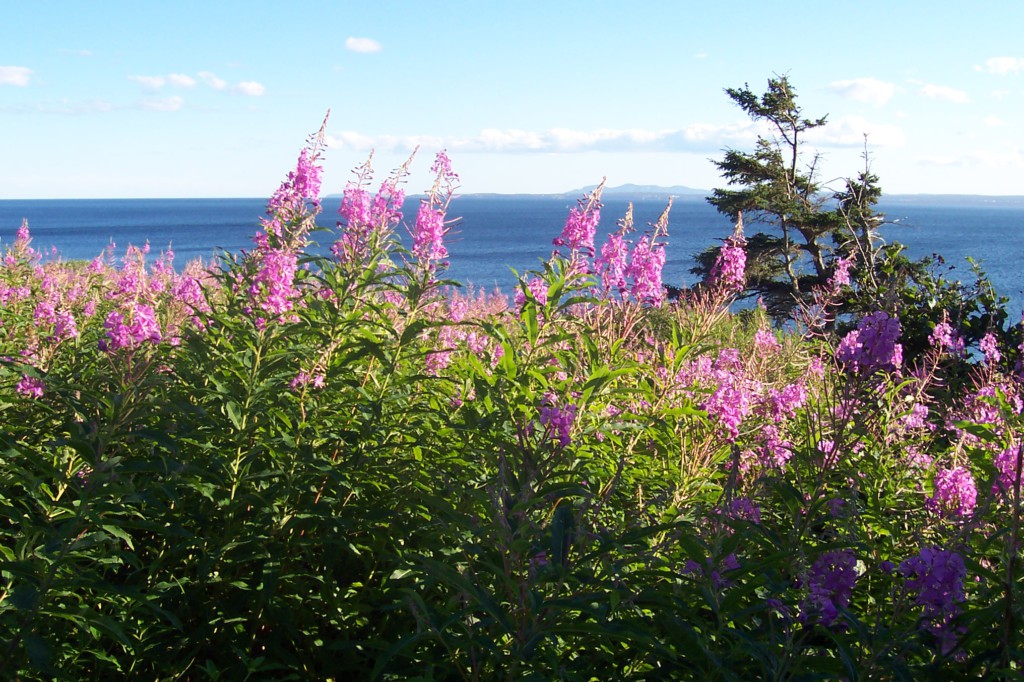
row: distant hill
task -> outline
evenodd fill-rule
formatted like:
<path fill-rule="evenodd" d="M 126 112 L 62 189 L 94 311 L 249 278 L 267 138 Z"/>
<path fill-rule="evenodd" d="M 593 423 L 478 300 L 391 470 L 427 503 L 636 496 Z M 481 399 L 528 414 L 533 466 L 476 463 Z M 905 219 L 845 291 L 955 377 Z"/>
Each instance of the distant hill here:
<path fill-rule="evenodd" d="M 681 200 L 701 200 L 712 193 L 708 190 L 698 189 L 680 185 L 672 186 L 642 185 L 636 184 L 626 184 L 618 186 L 604 188 L 602 196 L 606 198 L 613 198 L 638 200 L 667 199 L 670 195 Z M 540 197 L 566 199 L 579 199 L 596 189 L 597 184 L 564 192 L 548 193 L 458 193 L 459 198 L 472 199 L 513 199 L 521 197 Z"/>
<path fill-rule="evenodd" d="M 710 190 L 693 188 L 681 185 L 667 186 L 628 184 L 625 184 L 613 187 L 604 187 L 603 196 L 620 196 L 639 199 L 654 198 L 664 198 L 669 196 L 682 197 L 705 197 L 711 194 Z M 576 196 L 587 194 L 596 189 L 596 185 L 591 185 L 565 193 Z"/>

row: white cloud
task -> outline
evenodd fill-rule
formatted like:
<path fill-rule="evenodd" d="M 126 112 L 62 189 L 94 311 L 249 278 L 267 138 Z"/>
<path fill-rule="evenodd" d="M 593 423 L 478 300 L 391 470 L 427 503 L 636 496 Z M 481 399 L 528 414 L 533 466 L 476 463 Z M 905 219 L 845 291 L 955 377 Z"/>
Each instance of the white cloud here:
<path fill-rule="evenodd" d="M 999 170 L 1018 169 L 1024 168 L 1024 152 L 1017 150 L 994 152 L 983 150 L 974 150 L 958 156 L 948 155 L 924 156 L 916 158 L 918 165 L 969 168 L 976 167 Z"/>
<path fill-rule="evenodd" d="M 824 88 L 846 98 L 879 106 L 886 104 L 893 96 L 895 89 L 894 84 L 871 78 L 855 78 L 857 79 L 834 81 Z"/>
<path fill-rule="evenodd" d="M 148 98 L 139 101 L 139 106 L 143 109 L 154 111 L 162 111 L 167 112 L 180 110 L 184 104 L 183 98 L 176 96 L 161 98 Z"/>
<path fill-rule="evenodd" d="M 211 72 L 202 71 L 197 74 L 201 81 L 210 87 L 216 90 L 223 90 L 227 85 L 226 81 L 218 77 Z"/>
<path fill-rule="evenodd" d="M 1024 57 L 1019 58 L 1015 57 L 995 57 L 987 59 L 983 66 L 975 66 L 975 70 L 1001 75 L 1014 74 L 1024 70 Z"/>
<path fill-rule="evenodd" d="M 345 49 L 359 53 L 374 53 L 381 51 L 381 44 L 374 40 L 369 38 L 348 37 L 345 42 Z"/>
<path fill-rule="evenodd" d="M 237 84 L 230 89 L 234 92 L 249 96 L 262 96 L 265 92 L 265 86 L 258 82 L 252 81 L 245 81 Z"/>
<path fill-rule="evenodd" d="M 920 93 L 928 98 L 946 101 L 953 103 L 965 103 L 969 102 L 969 98 L 966 92 L 949 87 L 931 84 L 926 84 L 921 87 Z"/>
<path fill-rule="evenodd" d="M 446 148 L 452 152 L 475 153 L 516 153 L 647 152 L 682 152 L 701 153 L 719 150 L 730 143 L 751 144 L 757 135 L 750 122 L 739 125 L 725 125 L 695 124 L 683 129 L 658 130 L 620 129 L 575 130 L 563 128 L 556 128 L 541 132 L 515 129 L 484 129 L 475 135 L 444 137 L 420 135 L 406 136 L 370 136 L 352 131 L 344 131 L 328 136 L 328 145 L 366 152 L 370 150 L 410 152 L 418 146 L 426 148 Z"/>
<path fill-rule="evenodd" d="M 863 147 L 867 135 L 867 143 L 870 148 L 901 147 L 906 144 L 906 137 L 901 127 L 890 124 L 873 123 L 862 117 L 850 115 L 830 120 L 826 126 L 807 131 L 806 138 L 808 142 L 822 146 L 847 147 Z"/>
<path fill-rule="evenodd" d="M 128 79 L 137 82 L 145 88 L 151 90 L 157 90 L 163 87 L 167 80 L 162 76 L 128 76 Z"/>
<path fill-rule="evenodd" d="M 172 73 L 167 78 L 171 84 L 180 87 L 194 87 L 196 84 L 196 80 L 190 76 L 184 74 Z"/>
<path fill-rule="evenodd" d="M 727 147 L 743 148 L 751 147 L 759 134 L 770 137 L 772 131 L 765 125 L 744 122 L 724 125 L 696 123 L 680 129 L 649 130 L 645 129 L 611 129 L 581 130 L 555 128 L 544 131 L 530 131 L 518 129 L 483 129 L 474 135 L 445 137 L 424 135 L 396 136 L 392 135 L 372 136 L 353 131 L 334 132 L 326 137 L 328 146 L 345 148 L 355 151 L 410 152 L 419 147 L 430 149 L 447 148 L 450 152 L 473 153 L 563 153 L 568 154 L 590 152 L 624 153 L 716 153 Z M 807 143 L 821 147 L 862 147 L 867 133 L 869 146 L 876 148 L 905 146 L 906 138 L 903 129 L 896 125 L 870 122 L 862 117 L 848 116 L 830 122 L 827 126 L 808 132 Z"/>
<path fill-rule="evenodd" d="M 990 115 L 983 118 L 983 123 L 988 127 L 999 127 L 1005 124 L 1003 120 L 995 116 Z"/>
<path fill-rule="evenodd" d="M 28 86 L 30 81 L 32 70 L 26 67 L 14 66 L 0 66 L 0 85 L 12 85 L 22 87 Z"/>

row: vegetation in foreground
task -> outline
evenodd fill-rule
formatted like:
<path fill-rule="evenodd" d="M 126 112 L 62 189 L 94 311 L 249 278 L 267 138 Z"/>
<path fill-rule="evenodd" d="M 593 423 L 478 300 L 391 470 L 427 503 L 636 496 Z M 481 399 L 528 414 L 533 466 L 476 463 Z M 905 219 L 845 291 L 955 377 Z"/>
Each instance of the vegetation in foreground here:
<path fill-rule="evenodd" d="M 174 270 L 170 251 L 151 262 L 134 247 L 117 263 L 109 252 L 89 264 L 41 263 L 24 224 L 0 271 L 0 647 L 5 673 L 17 679 L 833 679 L 1018 679 L 1022 656 L 1020 328 L 1010 328 L 983 276 L 974 289 L 942 279 L 872 240 L 869 202 L 813 208 L 833 221 L 812 251 L 775 251 L 774 278 L 797 290 L 786 325 L 770 324 L 782 304 L 731 314 L 730 303 L 747 292 L 747 239 L 740 228 L 714 252 L 701 285 L 666 303 L 661 278 L 670 211 L 640 234 L 627 214 L 599 248 L 594 241 L 600 214 L 600 187 L 571 212 L 550 260 L 522 277 L 511 305 L 502 297 L 460 292 L 443 279 L 449 202 L 459 180 L 443 152 L 434 160 L 435 183 L 415 216 L 401 216 L 403 167 L 373 190 L 369 163 L 345 189 L 337 232 L 318 228 L 320 138 L 315 136 L 273 198 L 251 252 Z M 308 255 L 306 247 L 318 231 L 334 242 L 330 258 Z M 411 247 L 402 249 L 394 231 L 408 223 Z M 808 280 L 795 273 L 802 261 L 813 266 Z"/>

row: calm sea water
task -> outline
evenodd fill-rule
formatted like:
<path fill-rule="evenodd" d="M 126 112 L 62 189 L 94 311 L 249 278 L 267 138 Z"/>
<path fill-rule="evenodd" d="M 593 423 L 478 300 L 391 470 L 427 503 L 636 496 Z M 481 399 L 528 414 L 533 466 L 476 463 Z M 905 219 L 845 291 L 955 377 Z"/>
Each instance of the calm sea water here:
<path fill-rule="evenodd" d="M 218 250 L 234 252 L 250 248 L 265 206 L 265 199 L 127 199 L 123 200 L 60 200 L 0 201 L 0 248 L 12 242 L 23 217 L 28 220 L 35 247 L 50 257 L 91 260 L 112 242 L 120 254 L 128 245 L 150 243 L 154 255 L 170 245 L 176 255 L 176 266 L 196 258 L 210 259 Z M 884 199 L 879 208 L 896 224 L 884 227 L 883 237 L 905 243 L 912 257 L 941 253 L 954 277 L 971 280 L 968 256 L 980 261 L 1000 293 L 1011 298 L 1010 313 L 1015 317 L 1024 307 L 1024 198 L 944 197 L 895 197 Z M 551 252 L 551 240 L 559 234 L 574 200 L 539 196 L 491 197 L 466 196 L 455 200 L 449 215 L 462 217 L 448 243 L 452 278 L 482 288 L 499 287 L 507 293 L 515 284 L 512 268 L 520 272 L 537 267 Z M 692 284 L 693 255 L 731 233 L 731 223 L 700 198 L 677 198 L 670 215 L 665 282 L 673 285 Z M 635 224 L 640 232 L 665 209 L 665 201 L 643 200 L 634 202 Z M 606 197 L 601 223 L 602 232 L 612 231 L 627 207 L 627 198 Z M 320 224 L 334 227 L 337 199 L 326 199 Z M 413 198 L 405 205 L 405 216 L 414 217 L 417 204 Z M 326 250 L 333 238 L 323 234 L 318 237 Z"/>

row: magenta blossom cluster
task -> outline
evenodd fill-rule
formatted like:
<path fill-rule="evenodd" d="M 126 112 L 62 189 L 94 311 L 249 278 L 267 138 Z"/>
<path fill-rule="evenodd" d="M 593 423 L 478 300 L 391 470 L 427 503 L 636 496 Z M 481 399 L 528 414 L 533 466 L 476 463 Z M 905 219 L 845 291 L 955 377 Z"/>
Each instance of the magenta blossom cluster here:
<path fill-rule="evenodd" d="M 431 207 L 430 202 L 423 201 L 420 206 L 413 232 L 413 253 L 420 262 L 431 265 L 448 257 L 448 252 L 443 243 L 445 231 L 445 211 Z"/>
<path fill-rule="evenodd" d="M 956 356 L 963 356 L 965 349 L 965 342 L 963 338 L 949 323 L 944 321 L 936 325 L 929 337 L 929 340 L 932 346 Z"/>
<path fill-rule="evenodd" d="M 552 441 L 556 442 L 563 448 L 571 445 L 571 432 L 577 412 L 576 404 L 568 403 L 560 407 L 556 405 L 553 397 L 546 397 L 539 410 L 538 420 L 543 427 L 545 433 Z"/>
<path fill-rule="evenodd" d="M 959 611 L 959 605 L 965 600 L 964 585 L 966 570 L 963 559 L 958 553 L 927 546 L 916 556 L 907 559 L 901 563 L 898 570 L 906 579 L 906 589 L 915 594 L 915 603 L 923 609 L 923 628 L 938 638 L 942 655 L 953 652 L 957 635 L 952 623 Z"/>
<path fill-rule="evenodd" d="M 405 196 L 404 191 L 397 186 L 400 176 L 393 176 L 382 183 L 376 194 L 372 194 L 362 186 L 368 180 L 371 173 L 368 162 L 362 167 L 358 180 L 346 186 L 338 213 L 341 218 L 337 223 L 342 235 L 331 248 L 332 253 L 341 263 L 354 264 L 363 263 L 368 256 L 371 245 L 389 235 L 402 218 L 402 207 Z"/>
<path fill-rule="evenodd" d="M 1000 361 L 1001 357 L 1001 353 L 999 349 L 997 340 L 994 334 L 989 332 L 979 341 L 979 348 L 983 353 L 987 364 L 994 365 Z"/>
<path fill-rule="evenodd" d="M 34 399 L 40 399 L 44 394 L 45 384 L 41 378 L 23 375 L 15 387 L 16 392 L 23 396 Z"/>
<path fill-rule="evenodd" d="M 123 348 L 133 348 L 147 341 L 155 343 L 161 341 L 162 337 L 160 326 L 152 306 L 137 303 L 127 316 L 123 312 L 115 310 L 109 313 L 104 322 L 105 338 L 101 340 L 99 346 L 102 351 L 116 351 Z"/>
<path fill-rule="evenodd" d="M 735 294 L 743 291 L 746 285 L 746 278 L 745 274 L 746 260 L 745 240 L 740 236 L 734 236 L 725 239 L 723 245 L 720 249 L 709 275 L 709 282 L 712 287 L 718 288 L 728 294 Z"/>
<path fill-rule="evenodd" d="M 601 275 L 603 291 L 606 297 L 615 291 L 621 295 L 626 291 L 626 273 L 629 245 L 624 236 L 621 232 L 616 232 L 609 235 L 606 241 L 602 246 L 600 256 L 595 259 L 595 266 Z"/>
<path fill-rule="evenodd" d="M 902 364 L 902 345 L 897 342 L 902 332 L 899 320 L 882 311 L 878 311 L 865 316 L 859 323 L 857 329 L 847 334 L 840 343 L 836 351 L 836 359 L 853 372 L 869 374 L 877 370 L 897 370 Z"/>
<path fill-rule="evenodd" d="M 958 466 L 950 469 L 941 469 L 936 472 L 934 480 L 934 495 L 926 501 L 927 507 L 942 516 L 953 518 L 964 518 L 972 515 L 977 501 L 977 488 L 971 472 L 966 467 Z"/>
<path fill-rule="evenodd" d="M 295 277 L 298 266 L 298 256 L 296 252 L 282 249 L 257 250 L 254 257 L 259 266 L 248 292 L 255 308 L 272 317 L 279 318 L 285 313 L 293 309 L 294 303 L 300 294 L 295 285 Z"/>
<path fill-rule="evenodd" d="M 554 246 L 566 246 L 573 252 L 581 252 L 587 257 L 593 257 L 595 252 L 594 244 L 596 231 L 600 218 L 600 204 L 593 198 L 587 202 L 580 200 L 578 206 L 571 209 L 561 235 L 553 240 Z"/>
<path fill-rule="evenodd" d="M 703 566 L 692 558 L 686 561 L 681 571 L 682 575 L 704 578 L 708 578 L 715 590 L 721 590 L 732 586 L 733 581 L 723 577 L 724 573 L 740 569 L 740 564 L 735 553 L 729 553 L 718 561 L 711 557 L 706 558 Z"/>
<path fill-rule="evenodd" d="M 854 262 L 854 258 L 852 256 L 844 258 L 838 258 L 834 263 L 833 272 L 829 282 L 829 287 L 832 292 L 837 292 L 844 286 L 849 286 L 851 282 L 850 269 Z"/>
<path fill-rule="evenodd" d="M 319 211 L 322 168 L 317 163 L 319 148 L 302 149 L 295 170 L 289 172 L 286 178 L 271 197 L 266 210 L 267 218 L 261 219 L 262 226 L 272 241 L 272 246 L 286 246 L 290 248 L 297 248 L 303 244 L 308 233 L 313 228 L 313 219 Z"/>
<path fill-rule="evenodd" d="M 431 272 L 449 255 L 444 242 L 446 230 L 445 218 L 448 204 L 454 192 L 459 176 L 452 171 L 450 159 L 444 151 L 439 151 L 436 156 L 431 168 L 435 176 L 435 181 L 426 198 L 421 202 L 416 221 L 412 230 L 413 245 L 412 252 L 423 270 Z"/>
<path fill-rule="evenodd" d="M 629 265 L 625 268 L 625 275 L 633 280 L 630 292 L 634 299 L 640 302 L 652 305 L 658 305 L 664 300 L 664 288 L 662 282 L 662 271 L 666 260 L 666 256 L 664 244 L 656 242 L 653 237 L 645 236 L 634 246 Z"/>
<path fill-rule="evenodd" d="M 548 286 L 546 281 L 538 277 L 533 277 L 526 282 L 526 287 L 538 305 L 543 306 L 547 305 L 548 295 Z M 517 309 L 522 309 L 526 302 L 527 298 L 522 286 L 516 288 L 516 290 L 513 295 L 513 303 Z"/>
<path fill-rule="evenodd" d="M 992 492 L 1002 494 L 1008 499 L 1012 498 L 1019 483 L 1021 474 L 1020 467 L 1021 450 L 1024 445 L 1015 445 L 1002 451 L 996 455 L 993 462 L 997 471 L 997 475 L 992 487 Z"/>
<path fill-rule="evenodd" d="M 839 610 L 848 607 L 858 575 L 856 568 L 857 561 L 852 549 L 826 551 L 815 559 L 804 581 L 808 593 L 801 605 L 801 621 L 806 623 L 819 622 L 827 627 L 833 625 L 839 616 Z"/>

